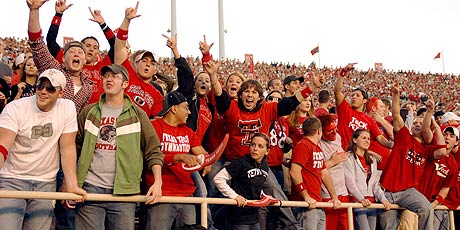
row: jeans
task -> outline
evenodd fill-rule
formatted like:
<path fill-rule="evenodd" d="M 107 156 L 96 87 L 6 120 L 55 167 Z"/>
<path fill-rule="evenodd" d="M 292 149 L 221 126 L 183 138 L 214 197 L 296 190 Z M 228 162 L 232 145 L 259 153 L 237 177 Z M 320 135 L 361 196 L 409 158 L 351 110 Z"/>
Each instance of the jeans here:
<path fill-rule="evenodd" d="M 435 210 L 434 212 L 435 216 L 434 221 L 434 229 L 444 230 L 448 230 L 450 229 L 449 218 L 449 214 L 447 210 Z"/>
<path fill-rule="evenodd" d="M 134 223 L 136 203 L 120 202 L 110 202 L 88 201 L 77 205 L 76 213 L 76 229 L 91 229 L 95 230 L 99 229 L 101 230 L 106 229 L 110 230 L 115 229 L 134 229 Z M 98 187 L 84 182 L 83 189 L 89 193 L 102 194 L 113 194 L 113 189 L 109 189 Z"/>
<path fill-rule="evenodd" d="M 207 196 L 207 189 L 202 177 L 198 171 L 194 171 L 191 175 L 193 181 L 195 185 L 196 189 L 193 195 L 195 197 L 202 197 L 206 198 Z M 209 205 L 208 204 L 207 213 L 207 222 L 208 228 L 209 230 L 213 230 L 216 228 L 212 225 L 214 224 L 212 217 L 211 212 Z M 199 223 L 201 219 L 201 205 L 196 205 L 196 216 L 197 218 L 196 223 Z"/>
<path fill-rule="evenodd" d="M 291 208 L 289 207 L 282 207 L 284 208 L 280 208 L 280 210 L 278 218 L 282 227 L 282 229 L 286 230 L 295 229 L 303 229 L 299 223 L 294 216 L 294 215 Z M 274 198 L 276 198 L 280 200 L 288 200 L 288 199 L 286 195 L 281 188 L 280 184 L 278 182 L 272 170 L 269 170 L 269 173 L 266 179 L 264 187 L 267 187 L 272 190 L 272 194 Z"/>
<path fill-rule="evenodd" d="M 375 209 L 360 208 L 358 209 L 353 209 L 355 227 L 356 229 L 365 230 L 372 230 L 376 229 L 377 219 L 377 210 Z"/>
<path fill-rule="evenodd" d="M 433 207 L 429 201 L 419 192 L 414 188 L 410 188 L 405 190 L 397 192 L 393 192 L 385 191 L 385 195 L 389 202 L 397 204 L 401 207 L 409 210 L 416 213 L 418 216 L 418 229 L 431 230 L 433 229 L 434 213 Z M 390 229 L 397 230 L 398 221 L 397 220 L 398 210 L 390 210 L 388 211 L 384 211 L 380 213 L 380 224 L 383 229 Z"/>
<path fill-rule="evenodd" d="M 55 200 L 15 199 L 0 199 L 0 222 L 2 230 L 29 230 L 27 229 L 35 230 L 39 229 L 48 230 L 50 229 L 54 213 L 53 211 Z M 29 180 L 25 180 L 10 178 L 0 178 L 0 190 L 23 191 L 55 192 L 56 186 L 56 182 L 45 182 Z"/>
<path fill-rule="evenodd" d="M 270 167 L 270 169 L 271 169 L 275 176 L 275 177 L 280 185 L 282 190 L 284 190 L 284 175 L 282 166 L 281 165 L 279 166 Z"/>
<path fill-rule="evenodd" d="M 209 197 L 219 197 L 220 192 L 219 191 L 213 181 L 214 177 L 224 166 L 229 164 L 229 162 L 225 162 L 224 160 L 220 159 L 219 159 L 212 165 L 211 170 L 206 176 L 206 180 L 207 192 Z"/>
<path fill-rule="evenodd" d="M 55 219 L 55 230 L 75 230 L 75 219 L 76 213 L 75 209 L 69 209 L 64 206 L 61 202 L 62 201 L 57 201 L 54 209 Z M 56 181 L 56 191 L 60 191 L 59 190 L 63 183 L 64 175 L 63 171 L 61 166 L 57 174 Z"/>
<path fill-rule="evenodd" d="M 171 230 L 171 227 L 176 217 L 181 216 L 182 221 L 186 225 L 194 225 L 196 221 L 195 208 L 195 204 L 179 204 L 159 203 L 161 204 L 148 205 L 146 208 L 147 210 L 145 218 L 145 229 L 152 230 Z"/>
<path fill-rule="evenodd" d="M 296 208 L 294 208 L 294 212 L 297 218 L 305 230 L 325 230 L 326 221 L 326 217 L 324 211 L 321 209 L 312 209 L 300 207 Z"/>

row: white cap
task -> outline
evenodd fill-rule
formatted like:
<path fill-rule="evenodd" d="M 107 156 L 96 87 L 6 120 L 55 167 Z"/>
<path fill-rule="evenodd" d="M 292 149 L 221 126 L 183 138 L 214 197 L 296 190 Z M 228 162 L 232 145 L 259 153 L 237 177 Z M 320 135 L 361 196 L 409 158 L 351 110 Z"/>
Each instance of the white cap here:
<path fill-rule="evenodd" d="M 442 117 L 442 122 L 443 124 L 446 123 L 451 120 L 460 121 L 460 117 L 455 114 L 456 113 L 450 112 L 446 112 Z"/>
<path fill-rule="evenodd" d="M 458 128 L 451 126 L 446 126 L 448 127 L 444 128 L 443 132 L 444 132 L 448 131 L 453 133 L 457 138 L 458 139 L 460 139 L 460 130 L 459 132 Z"/>
<path fill-rule="evenodd" d="M 39 80 L 42 78 L 46 78 L 50 81 L 52 86 L 57 87 L 61 87 L 61 88 L 63 91 L 66 85 L 66 78 L 62 72 L 56 69 L 48 69 L 43 72 L 40 75 L 38 79 Z"/>
<path fill-rule="evenodd" d="M 15 62 L 14 61 L 15 66 L 19 66 L 18 65 L 23 63 L 25 60 L 25 55 L 26 54 L 22 53 L 20 54 L 16 57 Z"/>

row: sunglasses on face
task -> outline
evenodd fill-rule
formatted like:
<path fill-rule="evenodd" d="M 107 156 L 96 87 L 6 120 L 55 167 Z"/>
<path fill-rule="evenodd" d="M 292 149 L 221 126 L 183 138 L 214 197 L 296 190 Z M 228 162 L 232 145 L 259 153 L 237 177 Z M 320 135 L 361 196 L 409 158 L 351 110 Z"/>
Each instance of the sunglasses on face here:
<path fill-rule="evenodd" d="M 52 94 L 56 92 L 56 88 L 54 86 L 50 85 L 45 85 L 44 83 L 40 82 L 39 82 L 36 87 L 37 89 L 37 90 L 41 91 L 46 88 L 46 90 L 47 92 Z"/>

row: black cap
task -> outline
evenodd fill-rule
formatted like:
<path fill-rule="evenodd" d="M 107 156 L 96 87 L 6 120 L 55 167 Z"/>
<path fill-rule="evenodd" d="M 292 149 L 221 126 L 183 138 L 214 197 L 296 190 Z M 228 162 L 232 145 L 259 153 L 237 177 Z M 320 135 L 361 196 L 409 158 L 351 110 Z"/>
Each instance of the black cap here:
<path fill-rule="evenodd" d="M 368 95 L 369 96 L 365 90 L 363 89 L 365 88 L 359 87 L 355 88 L 352 92 L 359 91 L 362 93 L 364 99 L 368 99 Z"/>
<path fill-rule="evenodd" d="M 304 82 L 304 78 L 303 76 L 299 77 L 298 77 L 294 75 L 289 75 L 291 76 L 286 76 L 288 77 L 284 78 L 283 83 L 283 87 L 287 84 L 288 84 L 293 81 L 299 80 L 300 83 Z"/>
<path fill-rule="evenodd" d="M 437 110 L 434 114 L 435 119 L 437 117 L 443 116 L 444 114 L 444 112 L 440 110 L 438 112 Z"/>
<path fill-rule="evenodd" d="M 166 95 L 163 101 L 163 108 L 158 114 L 158 116 L 163 116 L 169 112 L 172 106 L 182 104 L 180 103 L 187 102 L 187 100 L 180 92 L 176 91 L 172 91 Z"/>
<path fill-rule="evenodd" d="M 426 107 L 422 107 L 418 109 L 416 115 L 417 113 L 417 116 L 423 115 L 421 114 L 427 111 L 427 108 Z"/>

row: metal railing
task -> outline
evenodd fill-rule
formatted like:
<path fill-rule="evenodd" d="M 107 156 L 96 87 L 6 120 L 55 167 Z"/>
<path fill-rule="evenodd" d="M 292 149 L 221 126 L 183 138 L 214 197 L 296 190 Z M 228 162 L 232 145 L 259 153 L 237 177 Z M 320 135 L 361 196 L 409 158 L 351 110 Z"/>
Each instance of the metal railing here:
<path fill-rule="evenodd" d="M 207 212 L 208 204 L 235 205 L 237 204 L 234 199 L 222 198 L 185 197 L 167 196 L 161 196 L 159 203 L 174 203 L 197 204 L 201 204 L 201 225 L 207 228 Z M 21 191 L 14 191 L 0 190 L 0 198 L 32 199 L 61 200 L 80 200 L 82 196 L 71 193 L 59 192 L 43 192 Z M 145 196 L 143 195 L 117 196 L 105 194 L 87 194 L 87 201 L 123 202 L 145 202 L 146 200 Z M 364 208 L 360 203 L 342 203 L 341 208 L 346 208 L 348 216 L 348 229 L 353 230 L 353 208 Z M 301 201 L 281 201 L 272 205 L 272 206 L 283 207 L 308 207 L 308 203 Z M 453 210 L 450 210 L 444 205 L 440 205 L 435 208 L 435 210 L 449 210 L 450 227 L 451 230 L 455 230 Z M 317 202 L 317 208 L 333 208 L 332 203 L 326 202 Z M 384 209 L 384 205 L 375 203 L 366 208 Z M 402 209 L 398 205 L 392 204 L 390 209 Z"/>

